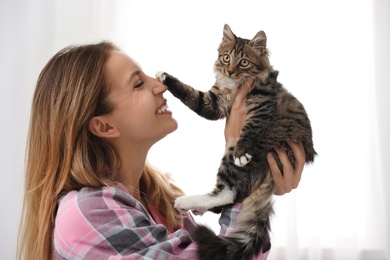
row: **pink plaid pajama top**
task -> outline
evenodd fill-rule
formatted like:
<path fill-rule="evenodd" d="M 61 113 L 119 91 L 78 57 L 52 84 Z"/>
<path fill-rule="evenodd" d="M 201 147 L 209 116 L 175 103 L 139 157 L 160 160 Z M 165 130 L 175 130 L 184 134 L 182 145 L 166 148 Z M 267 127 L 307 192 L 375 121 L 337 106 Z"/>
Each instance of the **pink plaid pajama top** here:
<path fill-rule="evenodd" d="M 53 259 L 90 259 L 94 260 L 135 259 L 197 259 L 197 245 L 193 242 L 185 229 L 180 229 L 171 233 L 166 228 L 163 221 L 158 215 L 152 205 L 148 204 L 149 213 L 140 202 L 130 195 L 123 185 L 119 184 L 115 187 L 90 188 L 86 187 L 78 191 L 72 191 L 65 195 L 60 201 L 56 216 L 53 237 Z M 237 204 L 223 210 L 219 221 L 221 228 L 220 235 L 224 236 L 231 232 L 241 205 Z M 255 258 L 263 260 L 267 258 L 269 251 Z M 193 221 L 189 213 L 185 221 Z"/>

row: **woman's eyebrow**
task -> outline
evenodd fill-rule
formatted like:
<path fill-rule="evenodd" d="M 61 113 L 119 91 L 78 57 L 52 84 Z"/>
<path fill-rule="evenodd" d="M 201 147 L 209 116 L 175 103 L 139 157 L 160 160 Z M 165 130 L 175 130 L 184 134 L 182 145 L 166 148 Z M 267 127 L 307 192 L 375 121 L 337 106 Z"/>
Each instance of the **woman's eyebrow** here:
<path fill-rule="evenodd" d="M 141 71 L 140 69 L 138 69 L 134 70 L 129 76 L 128 81 L 130 84 L 131 79 L 136 75 L 139 75 Z"/>

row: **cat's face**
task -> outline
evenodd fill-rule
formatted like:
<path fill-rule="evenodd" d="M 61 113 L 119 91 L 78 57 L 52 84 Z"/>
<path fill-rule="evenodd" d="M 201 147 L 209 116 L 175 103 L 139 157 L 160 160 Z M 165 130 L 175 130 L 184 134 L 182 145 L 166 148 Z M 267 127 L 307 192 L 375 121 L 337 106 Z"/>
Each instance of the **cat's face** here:
<path fill-rule="evenodd" d="M 244 39 L 235 36 L 228 25 L 225 25 L 224 29 L 223 38 L 218 50 L 219 54 L 214 67 L 215 72 L 220 74 L 222 76 L 235 80 L 241 80 L 245 78 L 255 78 L 269 72 L 270 66 L 267 49 L 266 48 L 266 34 L 262 31 L 258 32 L 252 40 Z"/>

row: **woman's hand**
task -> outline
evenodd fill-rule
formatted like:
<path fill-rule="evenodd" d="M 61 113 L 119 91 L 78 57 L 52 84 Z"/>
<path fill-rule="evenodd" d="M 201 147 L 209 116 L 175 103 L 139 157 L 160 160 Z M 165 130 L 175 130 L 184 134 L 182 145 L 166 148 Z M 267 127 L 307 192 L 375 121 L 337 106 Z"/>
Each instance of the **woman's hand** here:
<path fill-rule="evenodd" d="M 244 82 L 237 94 L 233 103 L 230 116 L 226 123 L 225 130 L 225 134 L 226 146 L 230 146 L 234 145 L 239 138 L 241 131 L 243 125 L 245 120 L 245 116 L 247 112 L 247 108 L 245 104 L 245 99 L 247 94 L 251 88 L 253 83 L 252 79 L 247 82 Z"/>
<path fill-rule="evenodd" d="M 292 165 L 284 149 L 275 149 L 276 152 L 283 166 L 283 175 L 280 170 L 272 154 L 270 153 L 266 156 L 269 164 L 275 186 L 275 195 L 282 195 L 290 192 L 294 189 L 297 188 L 301 178 L 302 173 L 305 163 L 306 156 L 303 145 L 304 144 L 300 143 L 288 142 L 294 154 L 295 159 L 295 165 Z"/>

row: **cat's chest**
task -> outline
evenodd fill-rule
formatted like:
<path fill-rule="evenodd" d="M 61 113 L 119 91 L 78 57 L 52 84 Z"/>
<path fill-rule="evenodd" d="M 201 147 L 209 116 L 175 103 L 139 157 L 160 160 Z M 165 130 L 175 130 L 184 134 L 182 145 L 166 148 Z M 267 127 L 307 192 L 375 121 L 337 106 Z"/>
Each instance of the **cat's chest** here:
<path fill-rule="evenodd" d="M 219 91 L 219 100 L 220 106 L 224 108 L 225 110 L 230 111 L 231 107 L 232 107 L 234 100 L 237 94 L 239 88 L 230 89 L 226 88 L 220 88 Z M 228 113 L 230 113 L 229 111 Z"/>
<path fill-rule="evenodd" d="M 224 76 L 220 74 L 217 74 L 216 77 L 216 82 L 218 86 L 222 89 L 228 90 L 232 90 L 236 89 L 241 83 L 241 80 L 239 79 L 233 79 L 229 77 Z"/>
<path fill-rule="evenodd" d="M 233 100 L 234 95 L 236 91 L 234 91 L 230 89 L 222 89 L 221 92 L 222 96 L 224 96 L 225 102 L 230 105 L 231 105 L 231 104 Z"/>
<path fill-rule="evenodd" d="M 222 76 L 218 77 L 217 76 L 216 85 L 218 86 L 220 93 L 224 98 L 223 97 L 224 106 L 230 106 L 236 94 L 238 87 L 240 84 L 240 80 L 237 80 Z"/>

